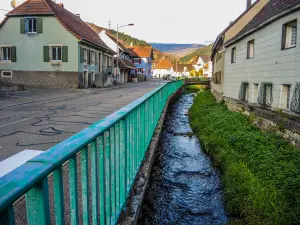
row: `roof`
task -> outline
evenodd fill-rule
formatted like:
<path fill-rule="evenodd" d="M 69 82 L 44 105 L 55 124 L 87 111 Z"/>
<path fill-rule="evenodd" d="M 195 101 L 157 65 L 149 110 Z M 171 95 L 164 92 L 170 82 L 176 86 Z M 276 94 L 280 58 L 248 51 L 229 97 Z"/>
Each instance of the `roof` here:
<path fill-rule="evenodd" d="M 172 68 L 172 64 L 169 60 L 165 59 L 161 59 L 156 66 L 155 69 L 170 69 Z"/>
<path fill-rule="evenodd" d="M 119 57 L 119 62 L 118 60 L 119 68 L 124 69 L 136 69 L 135 65 L 133 64 L 131 60 L 129 60 L 123 59 Z M 114 60 L 116 63 L 116 58 Z"/>
<path fill-rule="evenodd" d="M 300 0 L 269 0 L 269 1 L 262 9 L 244 28 L 234 37 L 226 42 L 225 45 L 227 45 L 253 32 L 274 21 L 279 18 L 287 14 L 300 9 Z"/>
<path fill-rule="evenodd" d="M 133 46 L 128 49 L 131 49 L 138 57 L 142 58 L 151 57 L 151 56 L 153 52 L 153 50 L 152 46 Z"/>
<path fill-rule="evenodd" d="M 178 64 L 173 66 L 173 71 L 176 72 L 184 72 L 184 68 L 186 67 L 187 68 L 187 72 L 189 72 L 193 70 L 194 68 L 192 64 Z"/>
<path fill-rule="evenodd" d="M 257 0 L 247 9 L 236 19 L 227 26 L 217 37 L 213 45 L 212 49 L 212 53 L 210 57 L 213 58 L 214 55 L 216 51 L 219 47 L 220 43 L 222 43 L 224 39 L 223 35 L 232 27 L 244 16 L 261 0 Z"/>
<path fill-rule="evenodd" d="M 24 2 L 24 3 L 17 7 L 7 14 L 7 17 L 14 16 L 38 15 L 51 15 L 55 16 L 64 27 L 71 33 L 79 39 L 83 41 L 86 41 L 93 44 L 103 48 L 111 51 L 99 37 L 85 22 L 81 20 L 79 16 L 77 16 L 70 12 L 60 5 L 56 4 L 53 0 L 28 0 Z"/>
<path fill-rule="evenodd" d="M 110 31 L 108 29 L 101 27 L 93 23 L 86 22 L 87 25 L 94 30 L 94 33 L 95 31 L 98 35 L 101 31 L 105 30 L 106 31 Z"/>
<path fill-rule="evenodd" d="M 208 55 L 198 55 L 200 56 L 198 57 L 202 59 L 204 63 L 206 63 L 210 61 L 210 56 Z"/>

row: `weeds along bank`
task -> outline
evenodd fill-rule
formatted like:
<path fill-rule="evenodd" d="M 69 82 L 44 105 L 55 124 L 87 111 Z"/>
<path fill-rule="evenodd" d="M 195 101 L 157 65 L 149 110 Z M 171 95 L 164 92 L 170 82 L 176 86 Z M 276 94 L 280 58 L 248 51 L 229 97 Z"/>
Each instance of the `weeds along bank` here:
<path fill-rule="evenodd" d="M 189 112 L 191 126 L 198 137 L 201 141 L 203 149 L 211 156 L 214 162 L 215 166 L 219 167 L 221 171 L 227 210 L 232 218 L 231 224 L 286 224 L 300 224 L 300 151 L 285 140 L 273 133 L 267 132 L 263 132 L 251 124 L 248 117 L 237 112 L 229 111 L 225 105 L 216 102 L 210 91 L 202 91 L 197 96 L 194 103 Z"/>

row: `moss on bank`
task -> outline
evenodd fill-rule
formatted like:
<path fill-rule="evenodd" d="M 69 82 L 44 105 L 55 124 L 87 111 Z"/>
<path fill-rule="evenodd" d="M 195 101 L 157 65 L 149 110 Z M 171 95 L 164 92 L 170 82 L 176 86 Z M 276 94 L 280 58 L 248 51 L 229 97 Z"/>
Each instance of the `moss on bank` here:
<path fill-rule="evenodd" d="M 229 111 L 225 105 L 216 102 L 210 91 L 202 91 L 195 99 L 195 103 L 191 108 L 189 114 L 192 128 L 202 143 L 202 147 L 212 158 L 214 163 L 221 171 L 227 210 L 232 218 L 231 224 L 299 224 L 300 222 L 300 151 L 283 139 L 271 133 L 266 133 L 259 130 L 249 121 L 249 118 L 239 113 Z"/>

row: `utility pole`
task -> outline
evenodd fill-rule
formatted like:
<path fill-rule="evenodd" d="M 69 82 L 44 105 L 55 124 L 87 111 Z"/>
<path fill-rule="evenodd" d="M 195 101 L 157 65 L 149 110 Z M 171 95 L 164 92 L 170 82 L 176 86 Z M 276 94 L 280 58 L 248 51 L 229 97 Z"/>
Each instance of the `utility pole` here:
<path fill-rule="evenodd" d="M 109 29 L 109 33 L 110 35 L 111 27 L 111 21 L 108 22 Z"/>

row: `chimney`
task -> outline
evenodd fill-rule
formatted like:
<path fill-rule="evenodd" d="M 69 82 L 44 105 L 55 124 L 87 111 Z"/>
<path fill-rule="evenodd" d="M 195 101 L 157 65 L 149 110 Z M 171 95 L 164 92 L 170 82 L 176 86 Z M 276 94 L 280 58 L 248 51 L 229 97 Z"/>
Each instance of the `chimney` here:
<path fill-rule="evenodd" d="M 80 14 L 76 14 L 76 16 L 80 18 Z"/>
<path fill-rule="evenodd" d="M 62 3 L 57 3 L 57 5 L 63 8 L 64 8 L 64 4 Z"/>
<path fill-rule="evenodd" d="M 130 46 L 131 47 L 133 47 L 133 43 L 131 41 Z"/>
<path fill-rule="evenodd" d="M 248 10 L 251 6 L 252 4 L 252 0 L 246 0 L 247 2 L 247 6 L 246 10 Z"/>

